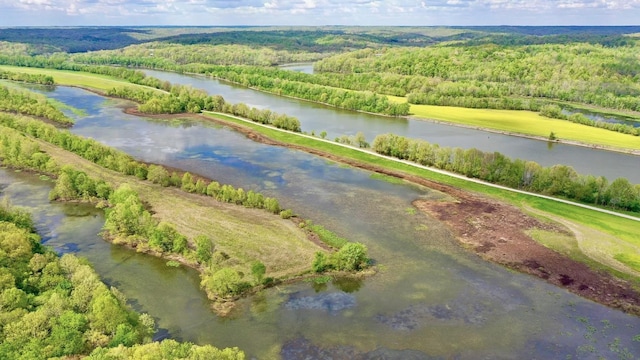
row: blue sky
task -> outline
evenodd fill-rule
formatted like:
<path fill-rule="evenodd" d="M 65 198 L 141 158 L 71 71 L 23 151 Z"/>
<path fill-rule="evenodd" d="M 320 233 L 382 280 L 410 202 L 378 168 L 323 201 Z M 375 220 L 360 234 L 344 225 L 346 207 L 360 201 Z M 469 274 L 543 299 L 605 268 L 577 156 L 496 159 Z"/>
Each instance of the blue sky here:
<path fill-rule="evenodd" d="M 187 0 L 0 0 L 0 26 L 56 26 L 89 25 L 297 25 L 418 25 L 424 26 L 445 25 L 640 25 L 640 0 L 385 0 Z"/>

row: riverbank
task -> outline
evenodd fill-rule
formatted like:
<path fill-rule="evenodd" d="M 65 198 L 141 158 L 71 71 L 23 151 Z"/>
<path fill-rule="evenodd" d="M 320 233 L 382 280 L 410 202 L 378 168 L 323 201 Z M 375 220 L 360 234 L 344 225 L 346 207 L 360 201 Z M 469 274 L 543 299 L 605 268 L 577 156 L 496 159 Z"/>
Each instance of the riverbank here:
<path fill-rule="evenodd" d="M 548 248 L 536 241 L 530 234 L 533 230 L 550 232 L 567 236 L 575 236 L 565 227 L 558 223 L 543 221 L 513 205 L 483 195 L 419 176 L 377 165 L 298 143 L 293 143 L 276 139 L 259 130 L 249 128 L 250 124 L 239 124 L 228 117 L 214 116 L 187 115 L 223 124 L 241 132 L 249 138 L 266 144 L 286 147 L 303 151 L 352 166 L 387 175 L 443 192 L 458 200 L 450 203 L 431 203 L 419 201 L 413 204 L 419 209 L 438 219 L 447 223 L 462 245 L 473 251 L 485 259 L 540 278 L 591 300 L 638 315 L 640 315 L 640 293 L 637 289 L 637 280 L 634 280 L 630 268 L 627 274 L 619 273 L 620 279 L 612 274 L 613 270 L 602 266 L 587 265 Z M 545 212 L 545 217 L 554 218 L 554 213 Z M 157 117 L 175 118 L 175 115 L 161 115 Z M 469 228 L 470 224 L 476 224 L 477 228 Z M 518 197 L 516 202 L 523 201 L 522 197 Z M 586 224 L 575 224 L 581 228 Z M 127 112 L 135 114 L 135 109 Z M 540 209 L 539 203 L 535 208 Z"/>

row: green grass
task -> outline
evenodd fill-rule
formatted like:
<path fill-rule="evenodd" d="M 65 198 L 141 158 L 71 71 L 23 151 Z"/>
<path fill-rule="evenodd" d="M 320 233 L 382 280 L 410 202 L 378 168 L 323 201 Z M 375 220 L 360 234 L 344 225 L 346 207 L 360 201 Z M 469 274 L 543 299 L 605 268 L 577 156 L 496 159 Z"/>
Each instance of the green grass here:
<path fill-rule="evenodd" d="M 581 143 L 621 149 L 640 150 L 640 137 L 574 123 L 568 121 L 548 118 L 531 111 L 480 109 L 474 109 L 458 107 L 426 105 L 415 105 L 411 104 L 410 113 L 417 117 L 436 120 L 497 131 L 538 137 L 547 138 L 551 132 L 555 133 L 560 141 L 573 141 Z M 393 97 L 389 98 L 395 102 L 406 101 L 406 98 Z"/>
<path fill-rule="evenodd" d="M 79 109 L 72 106 L 51 98 L 47 98 L 47 101 L 59 110 L 63 111 L 64 110 L 68 110 L 70 111 L 77 116 L 84 117 L 82 116 L 87 116 L 88 114 L 85 110 Z"/>
<path fill-rule="evenodd" d="M 319 236 L 321 241 L 328 245 L 338 249 L 342 248 L 346 244 L 349 242 L 345 239 L 340 237 L 336 234 L 328 230 L 321 225 L 311 224 L 306 225 L 316 234 Z"/>
<path fill-rule="evenodd" d="M 640 272 L 640 255 L 628 253 L 620 253 L 622 254 L 617 254 L 613 257 L 622 263 L 635 270 Z"/>
<path fill-rule="evenodd" d="M 403 184 L 406 182 L 403 180 L 398 178 L 383 174 L 376 173 L 372 173 L 370 176 L 371 179 L 384 181 L 389 183 L 396 184 Z"/>
<path fill-rule="evenodd" d="M 8 66 L 0 65 L 0 70 L 10 71 L 18 73 L 39 74 L 49 75 L 53 77 L 56 84 L 60 85 L 84 87 L 96 90 L 105 91 L 115 87 L 125 86 L 141 86 L 132 84 L 126 81 L 103 75 L 80 72 L 72 71 L 48 69 Z"/>

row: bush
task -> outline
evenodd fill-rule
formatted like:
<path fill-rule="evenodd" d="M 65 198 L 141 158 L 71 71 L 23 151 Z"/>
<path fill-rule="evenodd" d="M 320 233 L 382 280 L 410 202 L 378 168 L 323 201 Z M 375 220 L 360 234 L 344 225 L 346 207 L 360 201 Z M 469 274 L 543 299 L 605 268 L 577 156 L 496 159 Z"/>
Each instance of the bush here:
<path fill-rule="evenodd" d="M 219 297 L 223 298 L 239 294 L 246 287 L 246 283 L 243 282 L 241 276 L 236 270 L 229 268 L 222 268 L 204 280 L 203 281 L 205 287 L 212 293 Z"/>
<path fill-rule="evenodd" d="M 339 270 L 354 271 L 360 270 L 366 267 L 368 263 L 367 250 L 366 246 L 360 243 L 348 243 L 342 247 L 335 255 L 337 266 Z"/>
<path fill-rule="evenodd" d="M 280 217 L 283 219 L 291 219 L 289 218 L 293 217 L 293 211 L 291 209 L 287 209 L 280 212 Z"/>

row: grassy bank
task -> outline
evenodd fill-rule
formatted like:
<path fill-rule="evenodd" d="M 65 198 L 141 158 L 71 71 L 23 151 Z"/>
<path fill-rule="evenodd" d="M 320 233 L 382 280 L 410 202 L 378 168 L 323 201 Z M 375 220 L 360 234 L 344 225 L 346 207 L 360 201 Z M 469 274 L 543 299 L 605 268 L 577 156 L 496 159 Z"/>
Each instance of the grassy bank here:
<path fill-rule="evenodd" d="M 407 164 L 379 157 L 372 154 L 317 139 L 280 131 L 226 116 L 209 114 L 210 117 L 245 127 L 260 133 L 276 141 L 304 148 L 308 151 L 332 154 L 340 158 L 359 163 L 384 168 L 419 177 L 465 190 L 484 194 L 496 199 L 513 204 L 540 217 L 569 222 L 574 228 L 574 233 L 580 232 L 581 236 L 579 248 L 584 256 L 612 271 L 615 275 L 631 279 L 635 278 L 640 268 L 634 261 L 621 262 L 626 258 L 622 254 L 640 249 L 640 238 L 637 232 L 639 222 L 551 200 L 491 187 L 423 169 Z M 550 242 L 546 245 L 563 252 L 566 244 L 559 242 Z M 607 241 L 599 241 L 601 233 L 607 235 Z M 580 259 L 578 255 L 572 257 Z"/>
<path fill-rule="evenodd" d="M 501 110 L 485 109 L 475 109 L 456 107 L 425 105 L 419 105 L 411 104 L 410 113 L 419 118 L 431 119 L 450 123 L 502 132 L 538 137 L 547 139 L 552 131 L 560 141 L 577 142 L 583 144 L 623 150 L 627 149 L 634 150 L 640 150 L 640 137 L 615 132 L 562 120 L 548 118 L 531 111 Z M 390 97 L 394 101 L 400 102 L 405 100 L 404 98 Z"/>

